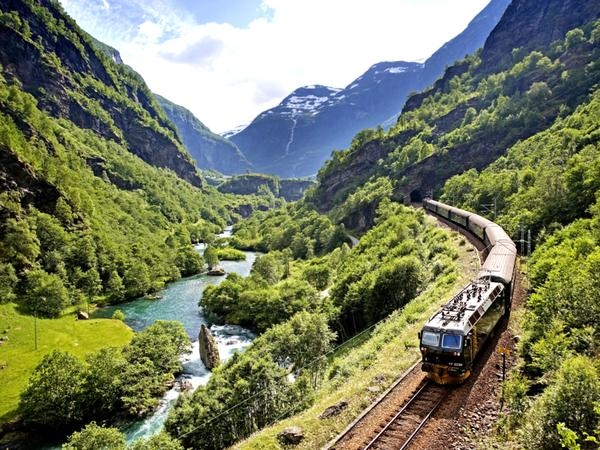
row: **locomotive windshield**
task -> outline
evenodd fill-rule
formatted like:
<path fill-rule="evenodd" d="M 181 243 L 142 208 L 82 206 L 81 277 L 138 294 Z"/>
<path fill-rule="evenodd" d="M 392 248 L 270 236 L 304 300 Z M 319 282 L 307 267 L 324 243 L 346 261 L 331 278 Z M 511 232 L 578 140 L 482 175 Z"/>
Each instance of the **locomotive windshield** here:
<path fill-rule="evenodd" d="M 447 349 L 461 349 L 462 341 L 461 343 L 462 340 L 460 335 L 450 334 L 444 334 L 442 337 L 442 348 Z"/>
<path fill-rule="evenodd" d="M 438 347 L 440 339 L 440 335 L 441 334 L 428 331 L 423 331 L 422 336 L 422 344 L 428 346 Z"/>

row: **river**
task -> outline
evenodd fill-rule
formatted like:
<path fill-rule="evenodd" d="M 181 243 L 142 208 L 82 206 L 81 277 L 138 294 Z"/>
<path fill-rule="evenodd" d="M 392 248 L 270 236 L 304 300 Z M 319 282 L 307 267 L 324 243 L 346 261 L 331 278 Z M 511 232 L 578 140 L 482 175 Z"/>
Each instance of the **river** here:
<path fill-rule="evenodd" d="M 188 380 L 194 388 L 207 383 L 210 373 L 199 360 L 198 335 L 201 324 L 208 324 L 197 305 L 205 286 L 219 284 L 225 278 L 205 275 L 195 275 L 169 284 L 161 291 L 157 293 L 159 298 L 154 301 L 142 298 L 97 310 L 92 317 L 112 317 L 115 310 L 120 309 L 125 315 L 125 322 L 136 331 L 142 330 L 158 320 L 178 320 L 183 324 L 192 342 L 192 352 L 183 357 L 183 378 Z M 146 438 L 160 431 L 168 415 L 169 411 L 179 396 L 178 388 L 172 388 L 163 398 L 159 407 L 151 417 L 133 423 L 124 430 L 128 444 L 142 437 Z M 235 352 L 243 349 L 249 345 L 254 337 L 249 331 L 237 326 L 214 326 L 210 328 L 218 343 L 221 360 L 226 360 Z M 246 261 L 221 261 L 220 265 L 229 273 L 234 272 L 242 276 L 247 276 L 256 257 L 255 252 L 246 252 Z M 201 253 L 204 248 L 202 244 L 196 247 Z"/>

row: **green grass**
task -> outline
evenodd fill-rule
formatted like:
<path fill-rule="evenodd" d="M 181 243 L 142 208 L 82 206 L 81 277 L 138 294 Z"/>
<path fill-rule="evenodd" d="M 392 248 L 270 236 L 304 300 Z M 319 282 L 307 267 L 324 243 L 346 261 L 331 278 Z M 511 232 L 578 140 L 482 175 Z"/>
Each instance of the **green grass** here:
<path fill-rule="evenodd" d="M 63 350 L 83 359 L 86 355 L 108 346 L 122 347 L 130 341 L 134 332 L 121 321 L 106 319 L 94 319 L 86 321 L 77 321 L 74 314 L 67 314 L 57 319 L 41 319 L 19 313 L 14 304 L 0 304 L 0 339 L 4 338 L 0 343 L 0 383 L 2 390 L 0 397 L 0 424 L 9 421 L 15 417 L 20 395 L 27 385 L 31 373 L 45 355 L 56 349 Z M 35 336 L 37 327 L 37 351 Z"/>
<path fill-rule="evenodd" d="M 453 238 L 459 257 L 455 264 L 460 268 L 439 279 L 403 309 L 395 312 L 372 331 L 367 340 L 359 339 L 344 346 L 343 350 L 336 353 L 330 361 L 329 374 L 318 392 L 313 406 L 307 410 L 256 433 L 248 439 L 233 446 L 236 450 L 285 449 L 277 440 L 277 434 L 287 427 L 298 426 L 304 430 L 304 440 L 294 448 L 300 450 L 322 448 L 351 422 L 379 395 L 399 376 L 420 358 L 417 335 L 424 322 L 467 282 L 473 273 L 472 268 L 476 254 L 469 252 L 470 246 L 459 245 L 460 237 L 453 233 Z M 342 400 L 348 401 L 348 406 L 341 414 L 322 420 L 318 417 L 325 409 Z M 377 387 L 381 390 L 375 394 L 368 387 Z"/>

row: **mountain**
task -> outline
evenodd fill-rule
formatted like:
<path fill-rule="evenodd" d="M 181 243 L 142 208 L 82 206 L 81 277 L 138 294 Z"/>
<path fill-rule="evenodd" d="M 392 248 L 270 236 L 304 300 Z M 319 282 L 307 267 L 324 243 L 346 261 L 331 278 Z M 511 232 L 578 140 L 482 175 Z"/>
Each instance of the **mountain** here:
<path fill-rule="evenodd" d="M 166 282 L 203 269 L 192 243 L 221 229 L 235 218 L 236 199 L 232 196 L 226 198 L 204 182 L 170 121 L 140 76 L 122 63 L 115 49 L 102 48 L 64 13 L 58 2 L 51 0 L 6 0 L 0 4 L 0 295 L 4 301 L 15 301 L 23 311 L 51 317 L 61 314 L 64 307 L 89 302 L 116 302 L 159 289 Z"/>
<path fill-rule="evenodd" d="M 481 170 L 504 155 L 511 146 L 550 127 L 557 118 L 568 114 L 584 101 L 600 80 L 599 50 L 592 22 L 600 16 L 600 3 L 592 0 L 514 0 L 487 40 L 482 51 L 448 68 L 432 88 L 408 99 L 397 124 L 388 132 L 363 132 L 356 137 L 350 149 L 335 153 L 319 173 L 318 186 L 311 199 L 321 211 L 330 211 L 333 207 L 351 229 L 372 222 L 377 203 L 385 189 L 392 189 L 394 199 L 401 201 L 419 201 L 422 197 L 440 189 L 446 180 L 469 169 Z M 489 186 L 490 193 L 503 186 Z M 494 196 L 490 194 L 488 203 L 494 201 Z"/>
<path fill-rule="evenodd" d="M 423 64 L 411 62 L 382 62 L 374 65 L 344 89 L 321 86 L 308 86 L 297 89 L 276 107 L 262 113 L 241 131 L 227 137 L 239 147 L 257 171 L 287 177 L 301 177 L 315 174 L 334 149 L 346 148 L 355 134 L 362 129 L 379 126 L 396 118 L 410 92 L 420 91 L 441 75 L 444 67 L 482 46 L 486 38 L 497 23 L 510 0 L 492 0 L 485 9 L 481 11 L 461 34 L 443 46 Z"/>
<path fill-rule="evenodd" d="M 187 150 L 195 160 L 198 168 L 208 170 L 215 170 L 226 175 L 232 175 L 246 172 L 252 169 L 250 164 L 234 143 L 214 133 L 199 120 L 188 110 L 181 106 L 175 104 L 156 94 L 158 102 L 169 118 L 175 125 Z"/>
<path fill-rule="evenodd" d="M 36 97 L 40 107 L 54 117 L 65 117 L 78 126 L 92 129 L 103 137 L 120 143 L 148 163 L 173 170 L 177 174 L 197 186 L 202 184 L 191 159 L 175 136 L 175 130 L 154 99 L 141 77 L 126 66 L 108 66 L 88 36 L 84 38 L 72 20 L 52 15 L 53 19 L 65 24 L 65 32 L 49 29 L 44 17 L 39 18 L 29 25 L 30 29 L 20 30 L 17 25 L 4 27 L 1 39 L 0 63 L 11 77 L 21 81 L 22 89 Z M 31 14 L 31 8 L 45 8 L 34 2 L 30 7 L 18 1 L 3 1 L 2 9 L 17 14 Z M 42 43 L 23 38 L 27 33 L 39 35 Z M 99 108 L 105 112 L 104 120 L 99 120 L 94 111 Z M 45 53 L 50 47 L 58 60 Z M 86 101 L 86 96 L 93 93 L 93 102 Z M 109 90 L 117 95 L 116 99 L 110 95 Z M 51 11 L 59 10 L 57 6 L 52 6 Z"/>

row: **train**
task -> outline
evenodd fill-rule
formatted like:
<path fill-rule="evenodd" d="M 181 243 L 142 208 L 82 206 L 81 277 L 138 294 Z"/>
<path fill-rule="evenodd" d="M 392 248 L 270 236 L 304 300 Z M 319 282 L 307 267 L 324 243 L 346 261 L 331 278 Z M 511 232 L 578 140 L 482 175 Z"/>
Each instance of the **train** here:
<path fill-rule="evenodd" d="M 485 259 L 475 278 L 428 320 L 418 334 L 422 359 L 421 368 L 431 380 L 439 384 L 460 384 L 469 377 L 480 352 L 502 318 L 509 313 L 513 294 L 515 278 L 517 251 L 515 244 L 502 227 L 479 215 L 430 199 L 423 199 L 423 206 L 426 210 L 473 234 L 485 244 Z"/>

